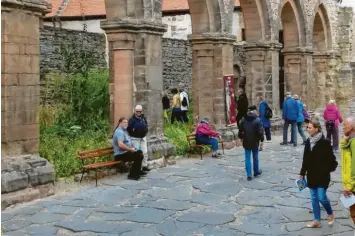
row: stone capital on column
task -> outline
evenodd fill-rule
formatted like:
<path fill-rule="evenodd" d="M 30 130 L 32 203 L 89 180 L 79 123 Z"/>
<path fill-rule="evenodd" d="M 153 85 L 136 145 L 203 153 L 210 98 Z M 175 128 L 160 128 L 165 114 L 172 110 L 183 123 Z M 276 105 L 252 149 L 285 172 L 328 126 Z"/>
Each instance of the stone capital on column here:
<path fill-rule="evenodd" d="M 24 0 L 20 1 L 16 0 L 1 0 L 1 11 L 8 11 L 12 9 L 20 9 L 25 11 L 29 11 L 40 16 L 43 14 L 51 13 L 52 9 L 52 4 L 47 3 L 45 0 Z"/>
<path fill-rule="evenodd" d="M 282 51 L 285 56 L 290 55 L 298 55 L 302 56 L 309 55 L 313 55 L 314 53 L 313 49 L 312 48 L 308 48 L 304 47 L 303 48 L 287 49 L 282 50 Z"/>
<path fill-rule="evenodd" d="M 282 47 L 282 44 L 278 42 L 255 42 L 249 43 L 249 42 L 244 45 L 245 51 L 280 51 Z"/>
<path fill-rule="evenodd" d="M 139 33 L 145 33 L 152 34 L 163 35 L 166 30 L 167 25 L 157 21 L 150 21 L 139 19 L 119 19 L 115 20 L 109 20 L 101 21 L 100 26 L 103 30 L 105 30 L 107 34 L 120 33 L 129 33 L 129 32 L 134 34 Z"/>

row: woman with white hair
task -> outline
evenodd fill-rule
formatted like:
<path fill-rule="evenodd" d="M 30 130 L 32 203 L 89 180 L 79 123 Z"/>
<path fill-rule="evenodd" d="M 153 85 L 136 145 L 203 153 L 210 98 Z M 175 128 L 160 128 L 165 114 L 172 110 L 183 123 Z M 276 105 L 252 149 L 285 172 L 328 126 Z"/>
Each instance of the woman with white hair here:
<path fill-rule="evenodd" d="M 333 151 L 337 151 L 339 146 L 339 124 L 343 122 L 343 119 L 340 113 L 340 112 L 335 104 L 335 100 L 331 99 L 325 109 L 324 114 L 325 124 L 327 132 L 327 139 L 331 141 L 332 140 Z"/>

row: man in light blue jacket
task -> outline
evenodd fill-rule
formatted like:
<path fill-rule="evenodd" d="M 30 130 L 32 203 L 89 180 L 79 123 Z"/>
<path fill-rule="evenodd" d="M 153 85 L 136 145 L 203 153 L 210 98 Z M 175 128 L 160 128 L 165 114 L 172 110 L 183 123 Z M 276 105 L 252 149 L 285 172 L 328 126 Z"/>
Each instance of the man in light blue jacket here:
<path fill-rule="evenodd" d="M 305 143 L 307 139 L 304 133 L 303 124 L 305 120 L 305 118 L 303 114 L 304 105 L 299 99 L 299 97 L 296 93 L 293 97 L 296 101 L 298 105 L 298 112 L 297 123 L 298 131 L 301 136 L 303 141 L 302 145 L 305 145 Z"/>
<path fill-rule="evenodd" d="M 283 142 L 279 144 L 282 145 L 287 145 L 288 128 L 290 124 L 291 126 L 291 142 L 296 148 L 297 144 L 297 120 L 299 112 L 298 113 L 299 108 L 298 104 L 295 99 L 293 99 L 290 92 L 286 92 L 286 98 L 283 103 L 283 110 L 282 119 L 284 120 L 283 135 Z"/>

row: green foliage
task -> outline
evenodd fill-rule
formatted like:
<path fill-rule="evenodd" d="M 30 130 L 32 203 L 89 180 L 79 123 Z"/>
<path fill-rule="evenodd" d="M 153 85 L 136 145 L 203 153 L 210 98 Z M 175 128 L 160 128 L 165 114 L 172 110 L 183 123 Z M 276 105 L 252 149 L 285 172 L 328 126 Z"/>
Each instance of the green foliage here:
<path fill-rule="evenodd" d="M 50 127 L 50 128 L 41 133 L 40 140 L 41 138 L 40 155 L 44 157 L 54 165 L 57 178 L 63 177 L 67 177 L 79 172 L 82 164 L 80 160 L 78 159 L 77 154 L 78 151 L 97 148 L 108 146 L 108 144 L 106 132 L 89 130 L 87 131 L 79 131 L 75 136 L 71 135 L 68 135 L 70 130 L 67 131 L 67 133 L 63 133 L 59 136 L 54 134 L 57 132 L 54 127 Z"/>
<path fill-rule="evenodd" d="M 54 82 L 49 79 L 45 80 L 44 88 L 42 92 L 42 105 L 39 112 L 40 120 L 40 155 L 54 164 L 57 177 L 64 177 L 72 175 L 80 171 L 81 164 L 76 155 L 78 151 L 108 146 L 107 140 L 109 99 L 108 90 L 108 75 L 107 70 L 91 70 L 86 78 L 83 74 L 61 75 L 56 75 Z"/>
<path fill-rule="evenodd" d="M 74 126 L 79 126 L 83 129 L 93 129 L 100 130 L 107 126 L 109 104 L 108 85 L 108 74 L 107 70 L 101 69 L 89 71 L 88 78 L 80 74 L 66 75 L 55 75 L 54 83 L 50 76 L 46 78 L 44 87 L 42 103 L 44 103 L 45 111 L 41 112 L 41 117 L 46 125 L 49 122 L 48 119 L 55 119 L 58 125 L 66 128 Z"/>
<path fill-rule="evenodd" d="M 165 125 L 164 126 L 164 134 L 173 145 L 175 145 L 176 149 L 176 154 L 179 155 L 183 155 L 187 154 L 188 148 L 188 142 L 186 136 L 191 134 L 196 131 L 195 130 L 195 126 L 193 124 L 193 113 L 191 109 L 190 109 L 188 113 L 189 122 L 190 123 L 186 124 L 179 122 L 174 122 L 174 124 L 171 124 L 169 120 Z M 210 147 L 206 146 L 204 148 L 204 153 L 210 151 Z M 171 115 L 171 111 L 169 111 L 168 114 L 169 119 L 170 119 Z M 192 107 L 192 103 L 190 103 L 190 107 Z"/>

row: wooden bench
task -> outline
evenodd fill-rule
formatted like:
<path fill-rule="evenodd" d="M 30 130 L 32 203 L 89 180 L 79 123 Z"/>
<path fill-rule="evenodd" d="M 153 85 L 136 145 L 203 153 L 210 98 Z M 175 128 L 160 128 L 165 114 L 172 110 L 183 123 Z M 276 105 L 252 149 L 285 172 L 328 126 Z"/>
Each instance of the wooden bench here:
<path fill-rule="evenodd" d="M 203 144 L 199 144 L 196 142 L 196 138 L 195 134 L 191 134 L 186 136 L 187 138 L 188 143 L 189 147 L 188 152 L 188 157 L 190 157 L 190 153 L 191 155 L 193 150 L 198 150 L 202 161 L 203 157 L 203 150 L 204 146 L 210 146 L 212 145 Z M 218 143 L 221 144 L 223 153 L 224 155 L 224 144 L 223 140 L 218 139 Z"/>
<path fill-rule="evenodd" d="M 85 164 L 86 159 L 87 160 L 91 160 L 110 155 L 114 154 L 113 153 L 113 147 L 106 147 L 102 148 L 83 151 L 78 152 L 78 158 L 81 159 L 83 165 L 82 166 L 82 175 L 80 180 L 80 184 L 82 182 L 83 176 L 86 170 L 95 169 L 96 183 L 96 187 L 97 185 L 97 169 L 100 168 L 116 165 L 120 163 L 122 161 L 113 161 L 115 160 L 99 162 L 95 163 Z"/>

